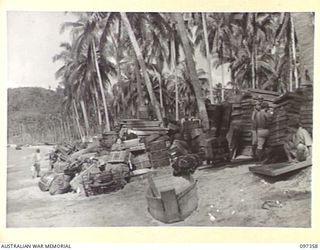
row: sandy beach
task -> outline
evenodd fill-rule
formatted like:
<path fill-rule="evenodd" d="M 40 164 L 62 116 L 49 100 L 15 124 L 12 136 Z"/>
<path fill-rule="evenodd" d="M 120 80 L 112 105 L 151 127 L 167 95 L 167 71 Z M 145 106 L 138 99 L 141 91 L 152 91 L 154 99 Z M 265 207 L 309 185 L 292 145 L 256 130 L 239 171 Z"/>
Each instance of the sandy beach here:
<path fill-rule="evenodd" d="M 121 191 L 91 197 L 87 197 L 74 193 L 52 196 L 47 192 L 42 192 L 38 186 L 38 179 L 32 179 L 30 171 L 32 153 L 36 150 L 29 147 L 21 150 L 8 149 L 7 185 L 7 227 L 91 227 L 128 226 L 203 226 L 226 227 L 311 227 L 311 167 L 292 174 L 284 179 L 277 181 L 265 179 L 250 172 L 248 168 L 253 164 L 228 166 L 200 170 L 196 170 L 194 177 L 197 181 L 197 189 L 199 200 L 197 209 L 184 221 L 171 224 L 165 224 L 154 219 L 147 211 L 147 202 L 145 196 L 149 181 L 141 178 L 129 183 Z M 41 147 L 42 162 L 41 167 L 42 173 L 48 170 L 48 162 L 45 158 L 45 154 L 50 151 L 50 147 Z M 172 172 L 171 168 L 158 169 L 158 175 Z"/>

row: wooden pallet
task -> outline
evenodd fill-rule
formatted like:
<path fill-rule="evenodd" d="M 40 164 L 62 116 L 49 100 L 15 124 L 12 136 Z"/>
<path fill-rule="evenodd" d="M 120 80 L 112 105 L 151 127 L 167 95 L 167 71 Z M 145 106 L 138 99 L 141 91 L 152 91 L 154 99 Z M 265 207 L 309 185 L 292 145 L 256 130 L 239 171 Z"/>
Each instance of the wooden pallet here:
<path fill-rule="evenodd" d="M 290 163 L 284 162 L 286 163 L 280 163 L 264 165 L 249 167 L 249 170 L 252 172 L 264 175 L 271 176 L 277 176 L 297 170 L 312 166 L 312 162 L 311 159 L 305 161 L 296 163 Z"/>

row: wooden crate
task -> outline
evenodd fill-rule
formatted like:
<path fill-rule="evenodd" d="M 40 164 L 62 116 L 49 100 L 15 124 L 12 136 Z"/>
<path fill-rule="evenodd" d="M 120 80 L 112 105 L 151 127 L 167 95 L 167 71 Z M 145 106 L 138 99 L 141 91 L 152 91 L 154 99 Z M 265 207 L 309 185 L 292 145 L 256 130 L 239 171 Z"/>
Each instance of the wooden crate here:
<path fill-rule="evenodd" d="M 166 141 L 164 140 L 158 140 L 154 141 L 150 143 L 148 143 L 147 147 L 150 152 L 152 152 L 166 149 Z"/>
<path fill-rule="evenodd" d="M 165 157 L 167 158 L 160 159 L 154 160 L 156 159 L 151 159 L 151 164 L 154 169 L 164 167 L 170 166 L 170 161 L 169 157 Z"/>
<path fill-rule="evenodd" d="M 164 149 L 165 150 L 161 150 L 149 152 L 149 156 L 151 160 L 157 160 L 165 158 L 168 158 L 169 157 L 168 150 Z"/>
<path fill-rule="evenodd" d="M 110 157 L 108 161 L 108 163 L 127 163 L 128 161 L 129 155 L 129 151 L 125 150 L 121 150 L 123 151 L 113 151 L 110 153 Z"/>
<path fill-rule="evenodd" d="M 151 163 L 149 158 L 148 153 L 142 153 L 144 154 L 139 154 L 137 155 L 131 154 L 130 158 L 131 162 L 136 168 L 137 169 L 147 168 L 151 168 Z"/>
<path fill-rule="evenodd" d="M 154 180 L 149 176 L 149 188 L 147 192 L 146 197 L 148 205 L 148 210 L 151 215 L 156 219 L 165 223 L 172 223 L 183 220 L 189 216 L 197 208 L 198 204 L 198 200 L 196 182 L 192 178 L 187 184 L 183 183 L 182 186 L 179 182 L 177 185 L 176 181 L 172 180 L 172 176 L 164 176 L 163 180 Z M 177 178 L 183 178 L 181 177 L 174 177 Z"/>

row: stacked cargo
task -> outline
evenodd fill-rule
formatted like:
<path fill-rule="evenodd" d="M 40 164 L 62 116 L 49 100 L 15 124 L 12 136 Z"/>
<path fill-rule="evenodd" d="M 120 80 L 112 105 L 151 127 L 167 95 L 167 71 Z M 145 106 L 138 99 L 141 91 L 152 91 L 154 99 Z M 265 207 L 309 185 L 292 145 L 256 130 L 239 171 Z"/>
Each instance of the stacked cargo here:
<path fill-rule="evenodd" d="M 302 127 L 305 128 L 312 136 L 313 122 L 313 86 L 311 85 L 305 85 L 302 90 L 304 98 L 304 102 L 302 104 L 300 111 L 300 119 Z"/>
<path fill-rule="evenodd" d="M 274 115 L 270 130 L 270 135 L 268 144 L 272 147 L 282 146 L 290 132 L 289 128 L 300 119 L 300 108 L 304 98 L 300 95 L 293 93 L 286 93 L 286 94 L 276 99 L 274 103 L 275 104 L 274 109 Z"/>
<path fill-rule="evenodd" d="M 168 131 L 168 129 L 161 127 L 161 122 L 157 121 L 149 121 L 138 119 L 123 119 L 120 123 L 122 129 L 127 129 L 138 136 L 138 138 L 142 138 L 155 134 L 166 135 Z"/>
<path fill-rule="evenodd" d="M 270 108 L 275 108 L 273 103 L 275 99 L 279 96 L 279 93 L 271 91 L 262 90 L 254 89 L 249 89 L 244 92 L 240 102 L 238 104 L 237 102 L 232 104 L 231 121 L 230 126 L 234 131 L 235 127 L 240 132 L 240 136 L 234 136 L 239 138 L 239 142 L 237 146 L 231 145 L 237 148 L 232 148 L 233 154 L 234 156 L 239 155 L 245 155 L 250 156 L 252 151 L 251 149 L 252 141 L 252 122 L 251 118 L 256 102 L 258 102 L 261 97 L 264 102 L 268 103 Z M 230 144 L 237 144 L 235 141 Z"/>
<path fill-rule="evenodd" d="M 105 148 L 110 149 L 112 146 L 116 141 L 118 137 L 118 134 L 116 132 L 112 131 L 108 132 L 104 132 L 102 135 L 102 138 L 100 140 L 100 146 Z"/>
<path fill-rule="evenodd" d="M 240 103 L 242 112 L 241 119 L 241 128 L 240 141 L 240 145 L 238 149 L 238 153 L 241 155 L 245 155 L 250 156 L 251 154 L 252 136 L 251 138 L 252 125 L 252 121 L 251 119 L 252 113 L 254 109 L 254 103 L 252 95 L 250 93 L 246 93 L 243 97 Z"/>
<path fill-rule="evenodd" d="M 170 139 L 166 136 L 163 136 L 154 141 L 147 143 L 147 149 L 149 153 L 149 157 L 151 162 L 152 167 L 155 168 L 169 166 L 170 164 L 170 160 L 168 150 L 168 139 Z"/>
<path fill-rule="evenodd" d="M 146 148 L 145 143 L 141 142 L 140 139 L 133 139 L 124 142 L 126 146 L 130 153 L 130 155 L 129 157 L 131 165 L 133 169 L 138 169 L 151 168 L 151 165 L 149 157 L 147 151 L 146 153 Z"/>

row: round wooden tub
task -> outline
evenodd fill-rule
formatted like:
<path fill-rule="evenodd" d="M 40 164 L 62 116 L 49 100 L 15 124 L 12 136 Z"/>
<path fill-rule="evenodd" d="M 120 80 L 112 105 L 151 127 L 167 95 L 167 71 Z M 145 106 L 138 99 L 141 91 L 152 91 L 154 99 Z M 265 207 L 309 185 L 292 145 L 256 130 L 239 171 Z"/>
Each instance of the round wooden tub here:
<path fill-rule="evenodd" d="M 156 219 L 162 222 L 167 223 L 171 223 L 181 221 L 188 217 L 197 207 L 198 203 L 197 188 L 196 181 L 191 178 L 188 180 L 182 177 L 176 177 L 171 176 L 167 177 L 163 177 L 159 179 L 155 178 L 153 179 L 149 178 L 149 187 L 147 191 L 146 197 L 148 205 L 148 210 L 151 215 Z"/>

